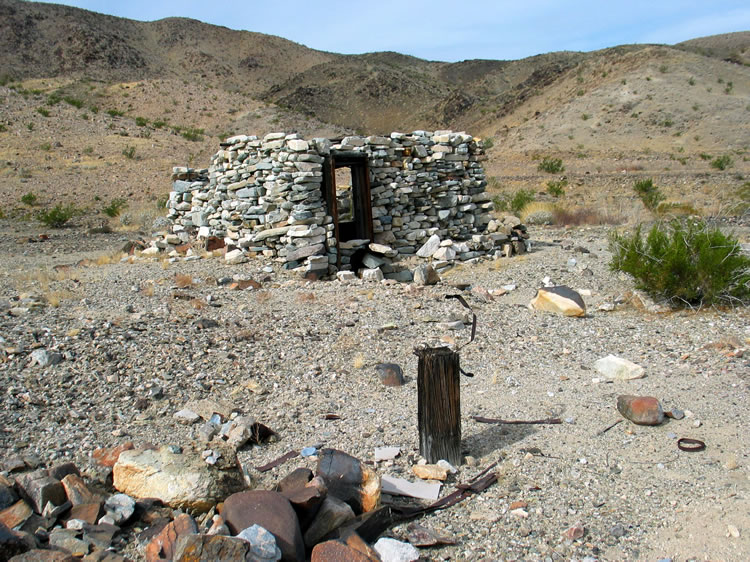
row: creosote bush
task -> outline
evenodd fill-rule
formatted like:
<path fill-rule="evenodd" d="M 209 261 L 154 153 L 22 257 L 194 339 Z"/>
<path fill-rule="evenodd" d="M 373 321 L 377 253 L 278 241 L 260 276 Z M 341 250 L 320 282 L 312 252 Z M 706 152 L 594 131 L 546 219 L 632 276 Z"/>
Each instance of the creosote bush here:
<path fill-rule="evenodd" d="M 714 168 L 722 171 L 733 166 L 734 163 L 732 157 L 729 155 L 723 155 L 716 158 L 709 163 Z"/>
<path fill-rule="evenodd" d="M 639 180 L 634 183 L 634 189 L 646 207 L 653 212 L 655 212 L 660 202 L 664 200 L 664 196 L 660 191 L 658 187 L 654 185 L 652 179 L 648 178 L 649 179 Z"/>
<path fill-rule="evenodd" d="M 38 218 L 40 222 L 51 228 L 61 228 L 73 217 L 76 212 L 75 208 L 71 205 L 62 206 L 60 203 L 51 209 L 39 213 Z"/>
<path fill-rule="evenodd" d="M 530 190 L 521 189 L 515 192 L 499 194 L 493 197 L 493 202 L 497 211 L 511 211 L 517 214 L 528 204 L 535 200 L 534 193 Z"/>
<path fill-rule="evenodd" d="M 738 241 L 702 221 L 676 219 L 670 222 L 655 224 L 644 238 L 640 225 L 631 236 L 614 233 L 610 238 L 610 249 L 613 255 L 610 265 L 612 270 L 625 272 L 633 276 L 637 287 L 658 298 L 666 299 L 679 304 L 690 306 L 719 305 L 750 305 L 750 257 L 743 255 Z"/>
<path fill-rule="evenodd" d="M 557 158 L 544 157 L 538 165 L 538 170 L 548 173 L 559 173 L 563 172 L 565 168 L 561 159 Z"/>
<path fill-rule="evenodd" d="M 114 218 L 118 216 L 127 208 L 128 204 L 126 200 L 121 198 L 116 198 L 111 201 L 109 205 L 105 206 L 103 209 L 104 214 L 111 218 Z"/>

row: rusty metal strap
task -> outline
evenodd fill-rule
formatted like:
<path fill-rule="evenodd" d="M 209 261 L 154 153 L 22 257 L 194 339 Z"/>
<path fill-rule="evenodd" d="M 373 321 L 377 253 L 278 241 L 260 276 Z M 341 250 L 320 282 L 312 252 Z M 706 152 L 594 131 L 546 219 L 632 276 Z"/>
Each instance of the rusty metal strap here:
<path fill-rule="evenodd" d="M 468 345 L 474 341 L 476 333 L 477 321 L 476 315 L 473 310 L 462 296 L 458 294 L 451 295 L 446 295 L 445 298 L 449 299 L 453 298 L 456 299 L 466 308 L 472 313 L 472 325 L 471 336 L 470 341 L 463 345 Z"/>
<path fill-rule="evenodd" d="M 290 451 L 282 456 L 264 465 L 254 468 L 260 472 L 266 472 L 284 463 L 293 458 L 296 458 L 300 453 L 296 451 Z"/>

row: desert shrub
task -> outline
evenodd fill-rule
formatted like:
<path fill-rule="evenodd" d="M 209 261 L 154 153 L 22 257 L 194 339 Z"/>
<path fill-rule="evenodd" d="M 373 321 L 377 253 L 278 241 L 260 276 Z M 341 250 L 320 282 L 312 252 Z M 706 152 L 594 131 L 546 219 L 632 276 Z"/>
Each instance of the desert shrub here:
<path fill-rule="evenodd" d="M 144 127 L 144 126 L 148 125 L 149 120 L 143 117 L 136 117 L 135 122 L 136 125 L 140 127 Z"/>
<path fill-rule="evenodd" d="M 494 146 L 494 140 L 492 137 L 485 139 L 484 138 L 483 145 L 485 151 L 492 149 Z"/>
<path fill-rule="evenodd" d="M 36 203 L 38 198 L 37 197 L 33 192 L 27 192 L 27 193 L 23 195 L 20 199 L 20 201 L 24 204 L 28 206 L 34 206 Z"/>
<path fill-rule="evenodd" d="M 46 143 L 42 143 L 44 144 L 40 145 L 40 149 L 44 151 L 50 151 L 52 147 L 51 145 L 52 144 L 48 142 Z"/>
<path fill-rule="evenodd" d="M 83 107 L 84 103 L 82 100 L 68 96 L 67 96 L 63 98 L 63 100 L 70 105 L 79 109 Z"/>
<path fill-rule="evenodd" d="M 709 163 L 714 168 L 722 171 L 733 166 L 734 163 L 732 157 L 729 155 L 723 155 L 717 157 Z"/>
<path fill-rule="evenodd" d="M 53 106 L 59 103 L 62 99 L 58 94 L 54 93 L 51 93 L 47 98 L 46 104 L 49 106 Z"/>
<path fill-rule="evenodd" d="M 555 205 L 548 202 L 544 202 L 532 201 L 525 205 L 519 212 L 519 218 L 523 223 L 531 225 L 551 224 L 554 222 L 555 210 Z"/>
<path fill-rule="evenodd" d="M 107 109 L 107 114 L 111 117 L 119 117 L 124 115 L 124 112 L 114 109 L 109 109 L 108 111 Z"/>
<path fill-rule="evenodd" d="M 130 159 L 134 159 L 135 157 L 136 151 L 136 147 L 134 146 L 127 146 L 123 149 L 122 153 L 126 158 Z"/>
<path fill-rule="evenodd" d="M 657 207 L 656 211 L 661 216 L 681 216 L 700 215 L 699 211 L 689 203 L 681 202 L 668 202 L 662 201 Z"/>
<path fill-rule="evenodd" d="M 203 140 L 204 129 L 194 128 L 188 128 L 180 132 L 182 137 L 190 141 L 198 142 Z"/>
<path fill-rule="evenodd" d="M 658 187 L 654 185 L 652 179 L 648 178 L 649 179 L 639 180 L 634 183 L 634 189 L 646 207 L 652 211 L 656 211 L 659 204 L 664 198 Z"/>
<path fill-rule="evenodd" d="M 50 113 L 46 108 L 42 107 L 38 107 L 36 110 L 39 114 L 45 117 L 49 117 Z"/>
<path fill-rule="evenodd" d="M 122 198 L 113 199 L 107 206 L 106 205 L 103 209 L 104 214 L 111 218 L 117 217 L 127 208 L 128 204 L 126 200 Z"/>
<path fill-rule="evenodd" d="M 734 239 L 702 221 L 696 221 L 675 219 L 671 222 L 654 225 L 644 238 L 640 225 L 631 236 L 614 233 L 610 239 L 610 249 L 613 255 L 610 265 L 612 270 L 625 272 L 633 276 L 637 286 L 654 296 L 690 306 L 698 306 L 720 304 L 750 304 L 750 257 L 742 254 L 740 244 Z"/>
<path fill-rule="evenodd" d="M 530 190 L 521 189 L 513 193 L 507 193 L 495 196 L 493 199 L 497 210 L 505 211 L 509 210 L 517 214 L 530 202 L 534 201 L 534 193 Z"/>
<path fill-rule="evenodd" d="M 552 196 L 557 198 L 562 196 L 566 193 L 564 188 L 568 185 L 568 181 L 566 179 L 562 179 L 558 181 L 547 181 L 547 192 Z"/>
<path fill-rule="evenodd" d="M 560 158 L 556 158 L 544 157 L 538 165 L 538 170 L 548 173 L 559 173 L 563 172 L 565 168 L 564 168 L 562 160 Z"/>
<path fill-rule="evenodd" d="M 623 222 L 621 217 L 602 213 L 600 210 L 587 207 L 575 208 L 567 208 L 559 206 L 555 206 L 554 211 L 554 224 L 571 226 L 584 225 L 593 225 L 616 224 Z"/>
<path fill-rule="evenodd" d="M 51 228 L 61 228 L 73 217 L 76 211 L 72 205 L 68 205 L 64 206 L 59 204 L 51 209 L 39 213 L 38 218 L 40 222 Z"/>

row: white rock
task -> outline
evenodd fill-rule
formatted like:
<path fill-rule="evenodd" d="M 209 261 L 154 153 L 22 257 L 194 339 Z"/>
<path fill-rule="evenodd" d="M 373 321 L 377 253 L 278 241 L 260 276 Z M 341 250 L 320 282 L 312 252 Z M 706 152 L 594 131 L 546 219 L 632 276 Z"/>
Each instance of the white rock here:
<path fill-rule="evenodd" d="M 390 538 L 382 537 L 374 545 L 374 549 L 381 558 L 383 562 L 410 562 L 417 561 L 420 556 L 419 551 L 413 545 Z"/>
<path fill-rule="evenodd" d="M 440 248 L 441 240 L 437 234 L 433 234 L 417 252 L 417 256 L 424 258 L 430 257 Z"/>
<path fill-rule="evenodd" d="M 378 282 L 383 280 L 384 278 L 383 272 L 379 269 L 365 269 L 362 273 L 362 279 L 366 281 L 374 281 Z"/>
<path fill-rule="evenodd" d="M 641 378 L 645 376 L 644 368 L 626 359 L 615 356 L 611 354 L 598 360 L 594 364 L 595 370 L 604 376 L 607 380 L 629 380 Z"/>

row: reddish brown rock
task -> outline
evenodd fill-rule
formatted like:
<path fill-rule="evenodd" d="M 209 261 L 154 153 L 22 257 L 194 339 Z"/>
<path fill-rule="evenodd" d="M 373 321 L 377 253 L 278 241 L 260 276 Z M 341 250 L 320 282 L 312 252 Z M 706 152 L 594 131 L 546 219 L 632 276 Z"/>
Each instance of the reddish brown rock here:
<path fill-rule="evenodd" d="M 82 504 L 101 503 L 103 498 L 89 489 L 81 477 L 75 474 L 68 474 L 61 481 L 67 497 L 73 506 Z"/>
<path fill-rule="evenodd" d="M 0 523 L 12 529 L 22 524 L 33 514 L 33 510 L 27 502 L 23 500 L 18 500 L 16 503 L 0 512 Z"/>
<path fill-rule="evenodd" d="M 49 476 L 45 470 L 39 470 L 22 474 L 16 478 L 16 482 L 20 489 L 21 495 L 28 500 L 30 504 L 37 513 L 42 513 L 48 502 L 56 506 L 62 505 L 66 500 L 65 491 L 60 481 Z"/>
<path fill-rule="evenodd" d="M 325 498 L 314 520 L 304 534 L 304 540 L 305 544 L 308 548 L 312 547 L 324 537 L 347 522 L 354 519 L 355 515 L 352 509 L 348 504 L 334 496 L 330 496 Z"/>
<path fill-rule="evenodd" d="M 619 395 L 617 401 L 617 409 L 624 417 L 639 425 L 658 425 L 664 421 L 664 413 L 661 405 L 656 398 L 647 396 Z"/>
<path fill-rule="evenodd" d="M 350 505 L 356 515 L 375 509 L 379 505 L 381 488 L 379 476 L 371 469 L 352 456 L 334 449 L 324 449 L 320 452 L 317 468 L 318 475 L 322 477 L 328 488 L 329 494 L 341 499 Z"/>
<path fill-rule="evenodd" d="M 303 487 L 286 491 L 281 493 L 289 500 L 297 515 L 300 523 L 301 529 L 306 529 L 310 523 L 315 517 L 327 494 L 327 489 L 325 484 L 321 478 L 316 478 L 307 485 Z"/>
<path fill-rule="evenodd" d="M 339 540 L 330 540 L 318 544 L 313 548 L 311 556 L 311 562 L 374 562 L 382 560 L 373 550 L 372 552 L 374 556 L 366 554 Z"/>
<path fill-rule="evenodd" d="M 101 466 L 112 468 L 115 465 L 121 453 L 126 450 L 130 450 L 134 448 L 134 444 L 131 442 L 127 442 L 112 448 L 98 448 L 93 451 L 93 459 Z"/>
<path fill-rule="evenodd" d="M 178 540 L 173 560 L 177 562 L 199 562 L 212 561 L 233 562 L 245 561 L 249 548 L 249 544 L 243 540 L 238 538 L 219 535 L 212 536 L 194 534 L 181 536 Z"/>
<path fill-rule="evenodd" d="M 223 238 L 215 237 L 216 236 L 211 236 L 206 239 L 205 246 L 205 250 L 209 252 L 213 252 L 213 251 L 221 249 L 225 247 L 225 242 Z"/>
<path fill-rule="evenodd" d="M 386 386 L 395 387 L 402 386 L 405 382 L 402 370 L 400 366 L 394 363 L 382 363 L 375 366 L 376 371 L 382 384 Z"/>
<path fill-rule="evenodd" d="M 147 562 L 154 562 L 162 560 L 173 560 L 178 540 L 184 535 L 197 534 L 199 531 L 196 523 L 190 515 L 186 514 L 181 514 L 173 521 L 166 525 L 159 534 L 152 539 L 145 548 L 145 555 Z"/>
<path fill-rule="evenodd" d="M 15 556 L 27 552 L 30 548 L 28 544 L 15 532 L 5 525 L 0 522 L 0 560 L 7 560 Z"/>
<path fill-rule="evenodd" d="M 234 494 L 225 499 L 222 515 L 233 534 L 237 534 L 243 530 L 255 524 L 259 525 L 273 534 L 282 553 L 282 559 L 291 561 L 304 560 L 304 545 L 300 526 L 297 516 L 288 499 L 278 492 L 258 490 L 253 490 Z"/>
<path fill-rule="evenodd" d="M 10 562 L 77 562 L 80 560 L 66 552 L 55 550 L 33 549 L 25 553 L 14 556 L 8 560 Z M 86 557 L 82 560 L 89 561 L 88 557 Z"/>
<path fill-rule="evenodd" d="M 575 540 L 579 539 L 583 537 L 585 533 L 585 528 L 581 522 L 577 522 L 565 531 L 564 535 L 566 539 L 571 540 Z"/>
<path fill-rule="evenodd" d="M 275 490 L 284 493 L 293 490 L 305 487 L 313 478 L 313 473 L 309 468 L 300 467 L 290 473 L 277 483 Z"/>
<path fill-rule="evenodd" d="M 67 520 L 76 519 L 84 521 L 94 526 L 97 522 L 101 513 L 101 502 L 95 502 L 93 503 L 84 503 L 73 506 L 67 516 Z"/>
<path fill-rule="evenodd" d="M 262 285 L 256 281 L 252 280 L 241 280 L 232 282 L 228 285 L 228 289 L 233 290 L 244 290 L 250 288 L 254 289 L 258 289 L 262 287 Z"/>

